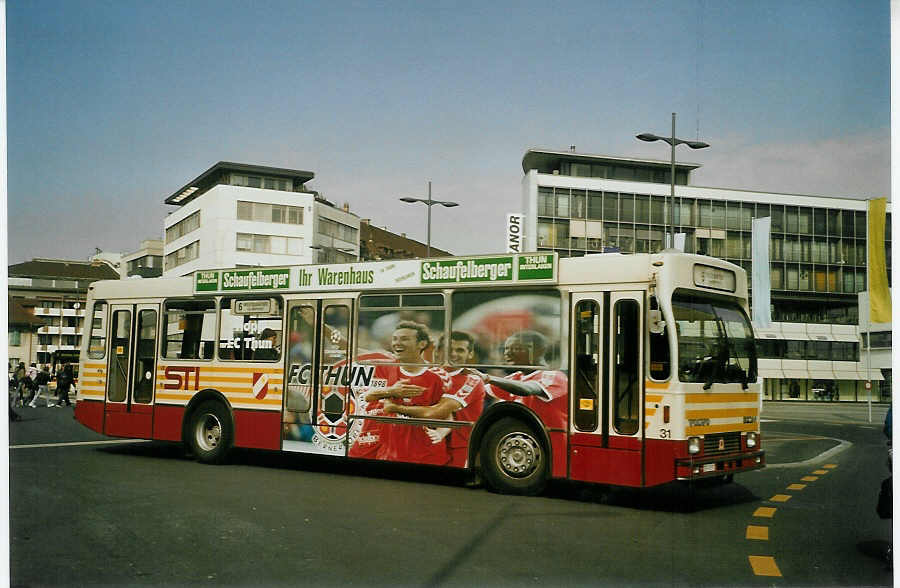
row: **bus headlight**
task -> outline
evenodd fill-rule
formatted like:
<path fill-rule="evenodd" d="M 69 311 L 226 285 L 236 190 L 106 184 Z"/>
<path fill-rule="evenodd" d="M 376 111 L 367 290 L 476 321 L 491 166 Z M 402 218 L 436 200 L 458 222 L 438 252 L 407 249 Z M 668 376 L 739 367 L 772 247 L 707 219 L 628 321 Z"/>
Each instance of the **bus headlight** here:
<path fill-rule="evenodd" d="M 756 432 L 748 432 L 746 438 L 746 448 L 753 448 L 757 446 L 758 442 L 758 436 Z"/>
<path fill-rule="evenodd" d="M 689 454 L 696 454 L 700 452 L 701 445 L 699 437 L 690 437 L 688 440 L 688 450 Z"/>

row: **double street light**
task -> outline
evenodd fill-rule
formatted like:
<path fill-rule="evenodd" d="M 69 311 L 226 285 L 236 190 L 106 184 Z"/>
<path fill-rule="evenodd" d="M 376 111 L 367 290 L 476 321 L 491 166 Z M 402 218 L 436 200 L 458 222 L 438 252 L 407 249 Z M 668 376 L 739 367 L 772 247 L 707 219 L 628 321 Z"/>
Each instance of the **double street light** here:
<path fill-rule="evenodd" d="M 672 128 L 671 137 L 664 137 L 649 133 L 643 133 L 636 136 L 637 139 L 647 142 L 663 141 L 670 144 L 671 148 L 671 161 L 670 178 L 671 192 L 670 190 L 671 201 L 669 213 L 669 224 L 671 236 L 668 245 L 670 247 L 674 247 L 674 230 L 675 222 L 674 218 L 675 196 L 675 147 L 680 144 L 684 144 L 693 149 L 700 149 L 709 147 L 709 144 L 699 141 L 693 141 L 678 139 L 675 135 L 675 129 L 676 113 L 672 113 Z"/>
<path fill-rule="evenodd" d="M 431 227 L 431 207 L 438 204 L 448 208 L 459 206 L 458 202 L 433 200 L 431 196 L 431 181 L 428 181 L 427 198 L 402 197 L 398 199 L 407 203 L 424 203 L 427 207 L 427 242 L 426 257 L 430 257 Z"/>

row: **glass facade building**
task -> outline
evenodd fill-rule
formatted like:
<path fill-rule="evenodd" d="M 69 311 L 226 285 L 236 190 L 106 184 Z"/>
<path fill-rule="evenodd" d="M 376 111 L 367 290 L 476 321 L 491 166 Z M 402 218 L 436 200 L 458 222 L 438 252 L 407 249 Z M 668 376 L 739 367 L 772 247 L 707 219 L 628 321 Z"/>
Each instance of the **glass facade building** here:
<path fill-rule="evenodd" d="M 562 257 L 604 252 L 641 253 L 663 250 L 670 217 L 674 219 L 674 232 L 684 234 L 684 251 L 723 258 L 751 272 L 751 225 L 754 218 L 771 217 L 770 262 L 772 317 L 776 323 L 856 326 L 859 320 L 857 294 L 866 290 L 866 200 L 771 193 L 691 186 L 690 175 L 699 165 L 676 163 L 674 205 L 670 196 L 670 162 L 583 154 L 570 151 L 530 150 L 523 156 L 522 211 L 526 218 L 525 233 L 526 250 L 555 251 Z M 826 346 L 842 357 L 853 355 L 842 339 Z M 885 247 L 890 281 L 891 247 L 890 216 L 888 212 Z M 766 352 L 778 353 L 779 344 L 765 346 Z M 784 340 L 784 344 L 793 350 L 796 344 Z"/>

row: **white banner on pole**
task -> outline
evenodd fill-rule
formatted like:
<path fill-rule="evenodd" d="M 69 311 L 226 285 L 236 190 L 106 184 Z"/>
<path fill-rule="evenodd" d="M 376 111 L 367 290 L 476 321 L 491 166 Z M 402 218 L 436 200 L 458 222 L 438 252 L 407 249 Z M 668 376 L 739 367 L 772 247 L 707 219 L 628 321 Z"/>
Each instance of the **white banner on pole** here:
<path fill-rule="evenodd" d="M 524 249 L 524 224 L 525 216 L 518 213 L 509 213 L 506 217 L 506 253 L 521 253 Z"/>
<path fill-rule="evenodd" d="M 751 247 L 752 273 L 751 277 L 752 297 L 752 319 L 756 326 L 765 327 L 771 325 L 771 279 L 770 274 L 769 251 L 771 221 L 770 217 L 752 219 L 752 238 Z"/>

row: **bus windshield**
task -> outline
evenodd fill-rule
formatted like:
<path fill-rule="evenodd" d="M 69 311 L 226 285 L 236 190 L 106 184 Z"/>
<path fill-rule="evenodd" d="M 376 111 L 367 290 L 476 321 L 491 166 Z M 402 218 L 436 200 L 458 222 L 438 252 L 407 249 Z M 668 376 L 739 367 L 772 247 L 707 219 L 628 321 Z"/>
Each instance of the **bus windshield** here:
<path fill-rule="evenodd" d="M 680 381 L 691 383 L 703 382 L 706 390 L 714 383 L 740 383 L 745 386 L 757 379 L 757 359 L 753 332 L 747 315 L 737 303 L 706 298 L 682 292 L 673 294 L 672 305 L 678 341 L 678 375 Z"/>

